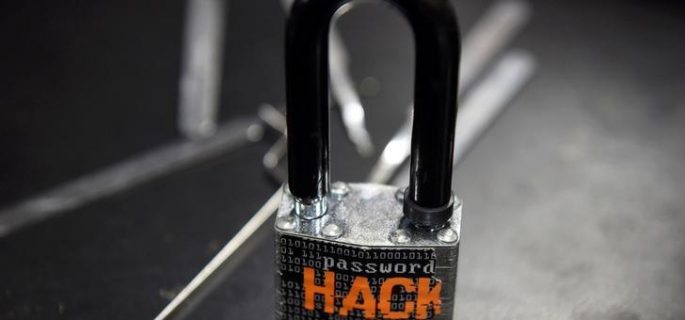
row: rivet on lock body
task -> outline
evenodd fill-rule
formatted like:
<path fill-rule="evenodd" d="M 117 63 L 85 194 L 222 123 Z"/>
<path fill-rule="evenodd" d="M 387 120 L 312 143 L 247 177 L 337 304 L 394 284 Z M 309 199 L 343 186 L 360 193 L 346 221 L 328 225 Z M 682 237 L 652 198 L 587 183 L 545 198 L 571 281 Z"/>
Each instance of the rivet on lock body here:
<path fill-rule="evenodd" d="M 453 319 L 461 214 L 461 204 L 451 192 L 454 135 L 457 107 L 459 36 L 455 13 L 448 1 L 390 0 L 409 21 L 415 35 L 416 53 L 416 71 L 410 185 L 404 191 L 392 186 L 363 183 L 329 183 L 328 95 L 328 34 L 331 17 L 349 0 L 299 0 L 294 3 L 287 25 L 286 40 L 286 66 L 289 180 L 276 218 L 276 319 Z"/>

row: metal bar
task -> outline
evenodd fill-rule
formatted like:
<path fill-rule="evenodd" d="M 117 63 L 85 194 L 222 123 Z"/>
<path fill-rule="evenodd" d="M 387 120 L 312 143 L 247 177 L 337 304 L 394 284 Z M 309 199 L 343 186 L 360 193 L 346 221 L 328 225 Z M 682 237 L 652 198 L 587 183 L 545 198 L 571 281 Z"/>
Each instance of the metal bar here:
<path fill-rule="evenodd" d="M 193 297 L 207 281 L 211 279 L 234 253 L 270 218 L 277 208 L 280 202 L 281 194 L 281 188 L 275 192 L 257 212 L 238 232 L 217 254 L 163 310 L 155 318 L 155 320 L 169 319 L 180 313 L 184 303 Z"/>
<path fill-rule="evenodd" d="M 455 166 L 462 160 L 469 150 L 493 122 L 505 109 L 529 81 L 534 72 L 536 63 L 531 54 L 521 50 L 517 50 L 508 53 L 496 64 L 494 68 L 465 99 L 464 104 L 471 108 L 463 110 L 463 120 L 457 120 L 458 125 L 456 131 L 459 138 L 455 139 L 455 155 L 454 162 Z"/>
<path fill-rule="evenodd" d="M 466 89 L 466 86 L 474 83 L 474 79 L 481 73 L 486 64 L 517 36 L 530 19 L 531 13 L 530 5 L 526 1 L 520 0 L 500 0 L 487 10 L 481 19 L 479 19 L 463 40 L 462 63 L 460 74 L 460 80 L 461 82 L 460 91 Z"/>
<path fill-rule="evenodd" d="M 156 149 L 93 174 L 82 177 L 32 198 L 0 211 L 0 238 L 8 235 L 22 228 L 49 218 L 69 210 L 81 207 L 96 200 L 136 186 L 153 179 L 192 165 L 238 148 L 249 142 L 258 140 L 261 136 L 262 129 L 254 119 L 238 119 L 221 126 L 212 138 L 201 140 L 182 141 Z"/>
<path fill-rule="evenodd" d="M 223 52 L 223 46 L 227 1 L 221 0 L 188 0 L 184 42 L 183 62 L 180 80 L 178 123 L 179 129 L 186 137 L 192 139 L 209 137 L 217 130 L 217 112 L 220 99 Z"/>

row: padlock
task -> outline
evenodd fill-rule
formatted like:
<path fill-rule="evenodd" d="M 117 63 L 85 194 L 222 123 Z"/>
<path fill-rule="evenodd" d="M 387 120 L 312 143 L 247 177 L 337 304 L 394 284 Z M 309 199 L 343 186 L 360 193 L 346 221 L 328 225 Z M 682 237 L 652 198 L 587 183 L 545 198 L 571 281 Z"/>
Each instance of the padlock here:
<path fill-rule="evenodd" d="M 448 0 L 390 0 L 407 18 L 413 30 L 416 48 L 415 90 L 410 185 L 404 190 L 381 184 L 339 182 L 329 185 L 328 91 L 328 34 L 331 17 L 349 0 L 299 0 L 294 3 L 287 23 L 286 40 L 286 74 L 288 153 L 288 182 L 275 221 L 276 267 L 276 318 L 292 320 L 337 319 L 453 319 L 462 205 L 451 191 L 454 135 L 457 109 L 458 67 L 460 50 L 459 35 L 455 13 Z"/>

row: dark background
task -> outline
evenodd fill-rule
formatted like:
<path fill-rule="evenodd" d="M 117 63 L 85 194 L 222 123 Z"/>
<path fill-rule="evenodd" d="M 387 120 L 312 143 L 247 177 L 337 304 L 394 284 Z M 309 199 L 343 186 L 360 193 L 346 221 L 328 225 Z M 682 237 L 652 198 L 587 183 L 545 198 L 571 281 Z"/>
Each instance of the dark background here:
<path fill-rule="evenodd" d="M 530 51 L 539 63 L 533 80 L 455 171 L 455 189 L 465 202 L 458 300 L 459 319 L 685 319 L 685 142 L 685 40 L 685 6 L 678 1 L 532 1 L 533 19 L 512 46 Z M 5 207 L 62 183 L 181 138 L 175 129 L 185 3 L 181 1 L 106 1 L 1 1 L 0 12 L 0 207 Z M 258 164 L 272 140 L 265 140 L 56 217 L 0 239 L 0 319 L 151 319 L 184 286 L 276 189 Z M 384 6 L 364 5 L 342 18 L 339 24 L 350 51 L 354 81 L 374 76 L 382 86 L 377 95 L 364 97 L 374 142 L 382 147 L 403 120 L 403 109 L 411 101 L 413 50 L 408 27 L 397 14 Z M 283 46 L 284 13 L 277 1 L 246 0 L 229 3 L 221 119 L 254 114 L 260 102 L 280 104 L 284 101 Z M 195 309 L 192 319 L 266 319 L 272 317 L 272 244 L 266 235 L 243 262 Z M 360 159 L 343 137 L 339 121 L 333 120 L 333 178 L 351 181 L 363 180 L 375 159 Z M 491 1 L 454 1 L 465 33 Z"/>

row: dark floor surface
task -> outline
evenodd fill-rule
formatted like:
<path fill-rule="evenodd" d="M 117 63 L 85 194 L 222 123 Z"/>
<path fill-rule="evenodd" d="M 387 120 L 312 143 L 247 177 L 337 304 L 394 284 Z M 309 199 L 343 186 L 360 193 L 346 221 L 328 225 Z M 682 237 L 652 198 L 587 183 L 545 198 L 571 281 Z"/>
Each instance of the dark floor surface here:
<path fill-rule="evenodd" d="M 534 79 L 455 171 L 455 190 L 465 202 L 457 307 L 458 319 L 685 319 L 685 84 L 685 7 L 677 1 L 534 1 L 532 22 L 513 46 L 531 51 L 540 63 Z M 56 185 L 179 138 L 175 124 L 184 4 L 180 1 L 4 2 L 0 6 L 0 149 L 0 205 L 7 205 Z M 0 240 L 0 319 L 152 319 L 168 302 L 171 295 L 185 285 L 276 189 L 258 165 L 269 143 L 259 143 L 68 213 Z M 354 80 L 375 77 L 382 86 L 378 95 L 365 97 L 374 142 L 382 146 L 402 120 L 404 107 L 411 99 L 412 53 L 408 28 L 394 12 L 367 4 L 339 21 L 350 48 Z M 260 102 L 283 102 L 282 13 L 277 1 L 233 1 L 229 11 L 222 118 L 253 114 Z M 272 315 L 272 242 L 267 234 L 239 266 L 192 313 L 191 319 L 269 319 Z M 333 178 L 355 181 L 364 179 L 374 159 L 358 159 L 334 120 Z M 490 2 L 456 1 L 465 32 Z"/>

